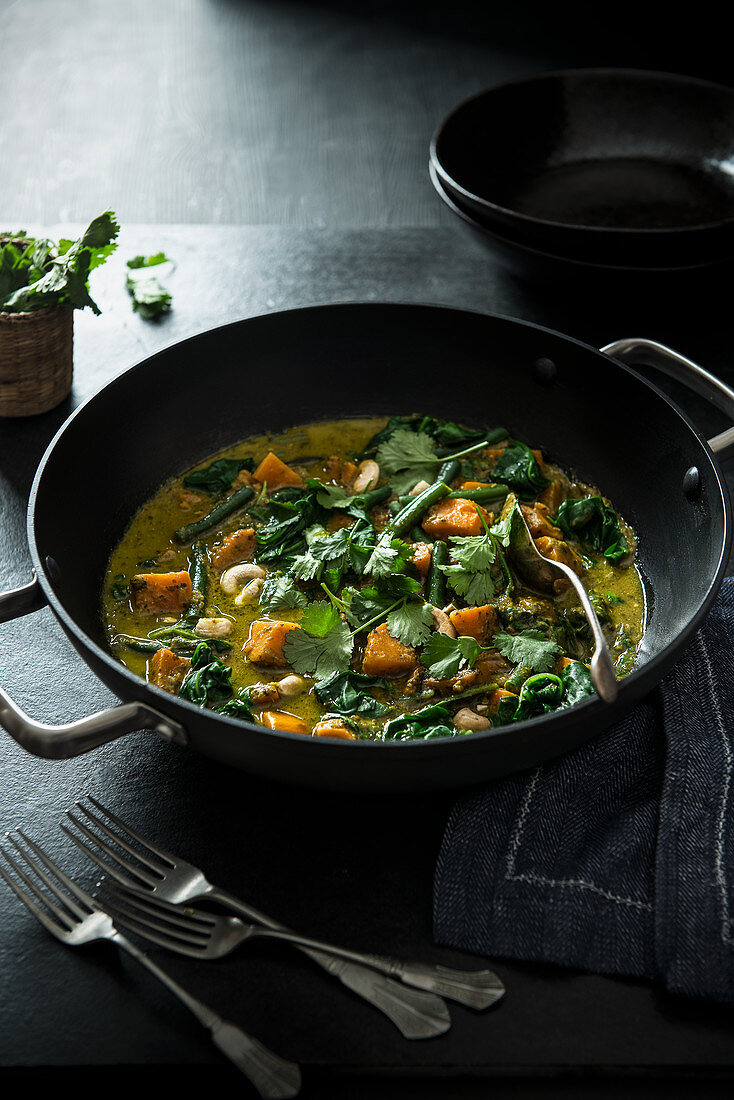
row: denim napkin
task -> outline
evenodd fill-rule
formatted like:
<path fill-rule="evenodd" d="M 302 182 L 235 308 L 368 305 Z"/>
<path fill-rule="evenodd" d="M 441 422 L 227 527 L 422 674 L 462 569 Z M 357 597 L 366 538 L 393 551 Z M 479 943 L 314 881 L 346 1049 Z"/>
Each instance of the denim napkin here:
<path fill-rule="evenodd" d="M 588 744 L 552 763 L 493 784 L 459 802 L 453 809 L 444 836 L 435 876 L 434 931 L 438 943 L 487 955 L 557 963 L 597 972 L 657 979 L 677 993 L 734 1002 L 734 792 L 730 790 L 734 760 L 734 579 L 726 580 L 706 622 L 672 672 L 629 716 Z"/>

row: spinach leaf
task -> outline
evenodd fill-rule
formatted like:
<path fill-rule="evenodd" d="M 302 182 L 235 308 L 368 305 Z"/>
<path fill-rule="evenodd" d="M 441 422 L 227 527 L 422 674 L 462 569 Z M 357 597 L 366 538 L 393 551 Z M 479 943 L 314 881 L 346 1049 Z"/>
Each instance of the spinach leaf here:
<path fill-rule="evenodd" d="M 383 741 L 403 741 L 419 739 L 423 740 L 439 737 L 455 736 L 461 732 L 455 727 L 451 721 L 448 709 L 440 704 L 433 704 L 419 710 L 399 717 L 390 721 L 386 724 L 381 736 Z"/>
<path fill-rule="evenodd" d="M 191 658 L 191 666 L 182 683 L 179 692 L 180 696 L 201 707 L 209 706 L 223 701 L 232 695 L 231 681 L 232 669 L 215 656 L 213 651 L 208 643 L 200 642 L 195 648 Z"/>
<path fill-rule="evenodd" d="M 183 483 L 185 487 L 200 489 L 212 495 L 225 494 L 230 490 L 235 479 L 242 468 L 252 472 L 254 468 L 254 463 L 252 459 L 218 459 L 206 467 L 195 471 L 184 478 Z"/>
<path fill-rule="evenodd" d="M 595 695 L 595 690 L 592 683 L 590 672 L 586 665 L 581 662 L 576 661 L 565 666 L 560 673 L 564 686 L 563 706 L 570 706 L 587 697 Z"/>
<path fill-rule="evenodd" d="M 305 533 L 306 529 L 320 523 L 327 515 L 318 503 L 316 490 L 302 490 L 293 488 L 281 490 L 273 494 L 267 506 L 268 520 L 257 532 L 255 558 L 259 562 L 270 562 L 291 559 L 305 552 L 307 548 Z"/>
<path fill-rule="evenodd" d="M 248 689 L 243 689 L 238 693 L 238 697 L 231 699 L 218 707 L 214 708 L 216 712 L 240 719 L 241 720 L 256 723 L 256 719 L 249 700 Z"/>
<path fill-rule="evenodd" d="M 524 495 L 533 497 L 541 490 L 547 487 L 550 483 L 544 476 L 537 461 L 530 448 L 522 442 L 511 440 L 508 446 L 504 449 L 491 470 L 493 480 L 507 485 Z"/>
<path fill-rule="evenodd" d="M 602 552 L 607 559 L 614 562 L 621 560 L 630 552 L 627 540 L 620 529 L 618 514 L 599 496 L 592 496 L 579 499 L 566 499 L 560 506 L 554 521 L 568 537 L 575 537 L 591 549 Z"/>
<path fill-rule="evenodd" d="M 364 689 L 378 687 L 384 687 L 386 682 L 380 678 L 375 678 L 351 671 L 340 671 L 317 683 L 314 690 L 319 701 L 322 705 L 347 716 L 357 714 L 371 718 L 379 718 L 389 713 L 390 709 L 368 694 Z"/>

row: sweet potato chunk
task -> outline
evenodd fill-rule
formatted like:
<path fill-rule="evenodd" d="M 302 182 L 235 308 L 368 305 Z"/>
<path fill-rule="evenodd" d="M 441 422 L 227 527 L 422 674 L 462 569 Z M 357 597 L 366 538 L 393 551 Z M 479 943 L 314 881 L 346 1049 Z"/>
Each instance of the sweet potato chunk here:
<path fill-rule="evenodd" d="M 541 537 L 536 540 L 536 545 L 540 553 L 551 560 L 562 562 L 571 568 L 578 576 L 582 576 L 585 570 L 582 559 L 568 543 L 552 537 Z"/>
<path fill-rule="evenodd" d="M 498 688 L 489 694 L 488 701 L 489 714 L 496 714 L 499 709 L 500 701 L 506 697 L 512 697 L 517 699 L 517 695 L 513 692 L 500 688 Z"/>
<path fill-rule="evenodd" d="M 465 608 L 450 613 L 449 618 L 458 635 L 473 637 L 482 645 L 486 645 L 492 635 L 500 629 L 498 614 L 494 606 L 489 605 Z"/>
<path fill-rule="evenodd" d="M 342 739 L 356 739 L 354 732 L 348 728 L 342 719 L 337 717 L 333 717 L 322 720 L 313 727 L 313 735 L 319 737 L 328 737 Z"/>
<path fill-rule="evenodd" d="M 192 598 L 192 582 L 188 571 L 166 573 L 149 573 L 136 575 L 131 578 L 131 587 L 133 603 L 136 610 L 152 614 L 179 614 Z"/>
<path fill-rule="evenodd" d="M 388 632 L 387 624 L 383 623 L 368 635 L 363 658 L 362 672 L 370 676 L 396 677 L 409 674 L 416 668 L 418 661 L 415 650 L 395 639 Z"/>
<path fill-rule="evenodd" d="M 255 546 L 255 530 L 251 528 L 238 530 L 225 537 L 219 545 L 215 547 L 211 556 L 212 565 L 218 569 L 223 569 L 246 560 L 251 557 Z"/>
<path fill-rule="evenodd" d="M 301 486 L 303 482 L 299 474 L 286 464 L 272 452 L 269 452 L 254 471 L 253 478 L 261 483 L 267 483 L 267 487 L 270 492 L 286 486 Z"/>
<path fill-rule="evenodd" d="M 488 512 L 475 502 L 462 498 L 444 500 L 428 509 L 422 521 L 422 529 L 435 539 L 443 539 L 453 536 L 473 536 L 483 534 L 484 530 L 480 513 L 488 527 L 492 523 Z"/>
<path fill-rule="evenodd" d="M 190 666 L 189 659 L 178 657 L 170 648 L 162 648 L 152 655 L 148 663 L 148 681 L 155 686 L 174 694 L 176 694 Z"/>
<path fill-rule="evenodd" d="M 263 711 L 260 715 L 260 722 L 268 728 L 282 730 L 294 733 L 303 734 L 310 734 L 310 729 L 306 722 L 301 718 L 288 712 L 282 711 Z"/>
<path fill-rule="evenodd" d="M 284 654 L 284 643 L 288 632 L 297 628 L 297 624 L 293 622 L 270 620 L 257 620 L 251 624 L 249 637 L 243 648 L 244 654 L 252 663 L 276 667 L 288 667 L 288 662 Z"/>
<path fill-rule="evenodd" d="M 562 540 L 563 536 L 562 531 L 552 523 L 550 512 L 547 506 L 539 501 L 532 507 L 521 503 L 520 507 L 531 535 L 535 539 L 546 537 Z"/>

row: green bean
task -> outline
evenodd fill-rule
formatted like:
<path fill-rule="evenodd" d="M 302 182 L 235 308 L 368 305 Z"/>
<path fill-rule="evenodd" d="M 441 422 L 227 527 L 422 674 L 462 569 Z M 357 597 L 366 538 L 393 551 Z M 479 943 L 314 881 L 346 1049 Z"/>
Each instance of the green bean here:
<path fill-rule="evenodd" d="M 355 501 L 360 500 L 365 511 L 368 511 L 377 504 L 382 502 L 392 495 L 392 490 L 391 485 L 387 484 L 378 488 L 369 491 L 354 498 Z"/>
<path fill-rule="evenodd" d="M 483 503 L 499 502 L 507 497 L 509 490 L 507 486 L 503 485 L 491 485 L 489 486 L 473 489 L 452 491 L 449 495 L 449 499 L 466 499 L 478 503 Z"/>
<path fill-rule="evenodd" d="M 448 484 L 457 477 L 461 467 L 461 464 L 458 459 L 452 458 L 442 464 L 439 469 L 436 480 L 444 482 Z"/>
<path fill-rule="evenodd" d="M 208 586 L 208 555 L 204 545 L 197 542 L 192 547 L 192 557 L 190 574 L 192 583 L 192 597 L 187 612 L 180 618 L 178 626 L 193 628 L 200 617 L 204 615 L 206 606 Z"/>
<path fill-rule="evenodd" d="M 190 542 L 201 534 L 209 530 L 222 520 L 248 503 L 254 496 L 254 490 L 249 486 L 244 486 L 220 502 L 205 516 L 175 531 L 174 536 L 177 542 L 182 543 Z"/>
<path fill-rule="evenodd" d="M 410 532 L 410 537 L 413 542 L 420 542 L 427 541 L 427 537 L 424 531 L 419 525 L 415 525 Z"/>
<path fill-rule="evenodd" d="M 448 548 L 447 543 L 441 540 L 437 540 L 433 543 L 431 562 L 428 578 L 427 593 L 427 601 L 435 607 L 441 608 L 445 602 L 446 587 L 445 576 L 440 566 L 447 565 L 448 555 Z"/>
<path fill-rule="evenodd" d="M 437 481 L 415 497 L 407 504 L 401 510 L 389 523 L 384 533 L 389 532 L 390 536 L 403 534 L 411 529 L 423 515 L 430 506 L 448 496 L 451 490 L 445 483 Z"/>

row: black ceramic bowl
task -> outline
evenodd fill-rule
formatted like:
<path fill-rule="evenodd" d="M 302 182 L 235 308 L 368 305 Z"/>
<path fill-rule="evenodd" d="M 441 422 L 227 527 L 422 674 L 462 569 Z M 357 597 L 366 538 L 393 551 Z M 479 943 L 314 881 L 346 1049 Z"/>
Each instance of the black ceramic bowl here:
<path fill-rule="evenodd" d="M 591 69 L 542 74 L 490 88 L 459 105 L 440 125 L 431 143 L 431 165 L 444 192 L 462 211 L 488 231 L 516 245 L 575 262 L 622 268 L 685 268 L 718 261 L 734 254 L 734 90 L 692 78 L 639 70 Z"/>

